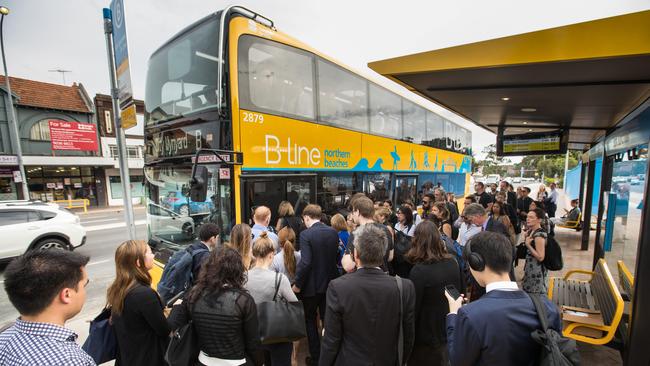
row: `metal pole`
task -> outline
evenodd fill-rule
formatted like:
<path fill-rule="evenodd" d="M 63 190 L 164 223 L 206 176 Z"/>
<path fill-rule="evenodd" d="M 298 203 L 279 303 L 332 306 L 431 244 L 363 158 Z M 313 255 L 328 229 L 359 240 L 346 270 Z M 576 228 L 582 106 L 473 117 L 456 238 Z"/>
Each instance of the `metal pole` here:
<path fill-rule="evenodd" d="M 564 159 L 564 178 L 562 181 L 562 190 L 563 188 L 565 193 L 566 191 L 566 174 L 569 170 L 569 149 L 567 149 L 566 152 L 566 156 Z"/>
<path fill-rule="evenodd" d="M 7 68 L 6 58 L 4 48 L 3 25 L 5 14 L 2 14 L 0 20 L 0 47 L 2 55 L 6 89 L 8 96 L 8 103 L 10 112 L 7 114 L 11 139 L 12 144 L 17 157 L 17 161 L 22 180 L 21 184 L 23 199 L 27 200 L 30 199 L 28 190 L 27 179 L 23 163 L 22 150 L 20 142 L 19 132 L 17 119 L 13 103 L 13 98 Z"/>
<path fill-rule="evenodd" d="M 119 153 L 119 159 L 120 175 L 122 184 L 123 192 L 124 211 L 129 239 L 136 240 L 136 232 L 135 228 L 131 194 L 129 169 L 128 165 L 125 134 L 121 126 L 117 83 L 112 40 L 112 18 L 110 9 L 103 8 L 104 24 L 104 30 L 106 38 L 106 44 L 108 60 L 111 89 L 113 117 L 115 128 L 116 140 Z"/>

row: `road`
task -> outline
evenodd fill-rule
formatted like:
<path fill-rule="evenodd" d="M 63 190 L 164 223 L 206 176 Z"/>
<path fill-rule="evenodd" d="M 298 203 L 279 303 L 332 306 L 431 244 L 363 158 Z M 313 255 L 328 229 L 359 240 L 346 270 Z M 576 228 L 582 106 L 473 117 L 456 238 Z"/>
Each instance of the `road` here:
<path fill-rule="evenodd" d="M 82 225 L 87 229 L 87 240 L 85 245 L 77 249 L 79 253 L 89 256 L 90 260 L 87 269 L 90 281 L 87 287 L 87 301 L 81 313 L 69 322 L 68 326 L 80 334 L 82 340 L 87 332 L 87 325 L 86 320 L 90 319 L 100 311 L 105 301 L 106 289 L 114 278 L 114 252 L 118 245 L 128 238 L 123 212 L 116 210 L 104 210 L 79 214 Z M 18 314 L 9 301 L 4 289 L 0 294 L 0 325 L 16 319 Z M 143 207 L 135 207 L 136 230 L 138 239 L 146 239 L 145 213 Z M 0 283 L 4 283 L 4 272 L 0 277 Z M 5 265 L 0 269 L 3 273 Z"/>

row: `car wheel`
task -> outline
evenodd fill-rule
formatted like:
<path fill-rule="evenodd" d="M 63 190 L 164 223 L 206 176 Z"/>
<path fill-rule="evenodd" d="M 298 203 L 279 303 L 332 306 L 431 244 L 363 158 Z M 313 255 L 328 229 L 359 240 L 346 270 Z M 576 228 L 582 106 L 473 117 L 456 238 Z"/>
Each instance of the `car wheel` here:
<path fill-rule="evenodd" d="M 65 242 L 59 239 L 51 238 L 47 238 L 38 242 L 34 247 L 35 250 L 47 250 L 52 249 L 67 250 L 71 250 L 70 246 Z"/>
<path fill-rule="evenodd" d="M 189 206 L 187 205 L 181 205 L 179 209 L 179 214 L 182 216 L 189 216 Z"/>

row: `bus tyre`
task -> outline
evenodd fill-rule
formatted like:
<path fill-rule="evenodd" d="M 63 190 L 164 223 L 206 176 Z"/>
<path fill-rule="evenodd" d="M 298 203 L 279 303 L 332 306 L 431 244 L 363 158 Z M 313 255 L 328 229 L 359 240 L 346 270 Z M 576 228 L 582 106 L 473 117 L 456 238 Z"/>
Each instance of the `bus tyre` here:
<path fill-rule="evenodd" d="M 182 216 L 189 216 L 189 206 L 185 204 L 181 206 L 180 206 L 179 210 L 179 214 Z"/>
<path fill-rule="evenodd" d="M 53 238 L 47 238 L 38 242 L 34 247 L 35 250 L 47 250 L 52 249 L 67 250 L 71 250 L 70 245 L 63 241 L 59 239 Z"/>

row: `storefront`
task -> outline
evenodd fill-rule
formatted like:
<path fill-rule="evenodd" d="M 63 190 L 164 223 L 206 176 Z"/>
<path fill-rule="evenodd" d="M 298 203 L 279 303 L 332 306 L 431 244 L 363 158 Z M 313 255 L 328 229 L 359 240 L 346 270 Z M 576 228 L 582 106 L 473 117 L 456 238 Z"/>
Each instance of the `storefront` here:
<path fill-rule="evenodd" d="M 105 170 L 107 186 L 107 197 L 109 206 L 118 206 L 123 205 L 123 189 L 119 169 L 114 168 Z M 141 204 L 144 199 L 144 174 L 142 169 L 130 169 L 130 177 L 131 195 L 133 204 Z"/>
<path fill-rule="evenodd" d="M 16 183 L 14 179 L 14 172 L 18 171 L 17 160 L 17 156 L 5 155 L 0 155 L 0 201 L 13 200 L 21 199 L 22 197 L 20 186 L 20 183 Z"/>
<path fill-rule="evenodd" d="M 73 199 L 88 199 L 91 206 L 102 206 L 103 199 L 102 194 L 104 183 L 103 177 L 104 173 L 103 169 L 91 166 L 26 166 L 26 172 L 28 185 L 31 199 L 38 199 L 44 201 L 51 201 Z"/>

